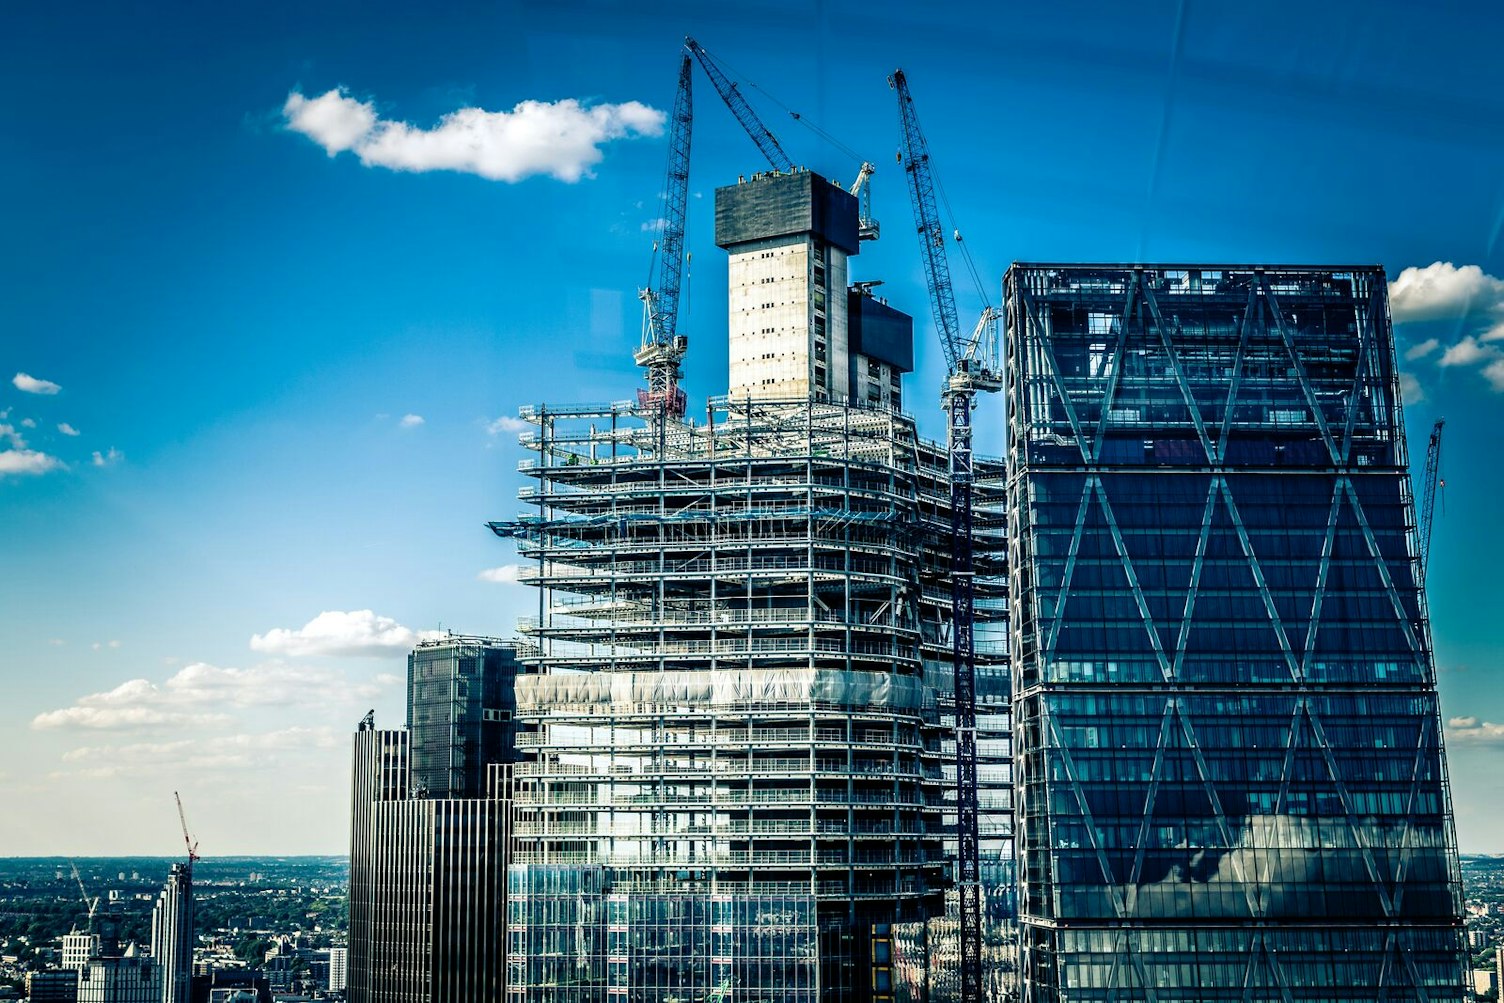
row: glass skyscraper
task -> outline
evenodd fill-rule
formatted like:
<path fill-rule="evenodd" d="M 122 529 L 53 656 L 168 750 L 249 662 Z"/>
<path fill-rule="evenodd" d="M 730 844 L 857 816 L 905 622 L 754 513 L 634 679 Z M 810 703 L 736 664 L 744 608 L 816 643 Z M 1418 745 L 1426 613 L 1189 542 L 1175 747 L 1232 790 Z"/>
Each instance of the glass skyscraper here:
<path fill-rule="evenodd" d="M 1015 692 L 1024 1001 L 1461 1001 L 1464 997 L 1460 883 L 1451 813 L 1384 276 L 1379 268 L 1014 266 L 1007 275 L 1006 401 L 1012 655 Z"/>

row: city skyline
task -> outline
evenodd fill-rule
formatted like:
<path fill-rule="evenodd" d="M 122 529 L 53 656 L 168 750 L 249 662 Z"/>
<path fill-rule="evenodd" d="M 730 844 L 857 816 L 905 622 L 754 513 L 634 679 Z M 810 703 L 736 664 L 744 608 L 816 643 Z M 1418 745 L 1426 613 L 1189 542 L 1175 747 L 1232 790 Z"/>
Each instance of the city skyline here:
<path fill-rule="evenodd" d="M 376 17 L 352 27 L 338 12 L 258 17 L 180 10 L 169 32 L 98 9 L 78 34 L 44 12 L 6 12 L 3 118 L 21 151 L 0 167 L 7 189 L 29 193 L 12 215 L 11 293 L 0 312 L 0 545 L 14 582 L 0 615 L 0 676 L 13 694 L 0 717 L 0 796 L 28 806 L 0 820 L 0 854 L 173 852 L 179 844 L 170 791 L 183 788 L 206 853 L 337 852 L 345 844 L 349 730 L 370 706 L 384 726 L 403 719 L 402 659 L 427 631 L 509 635 L 528 602 L 511 559 L 481 523 L 516 515 L 517 407 L 543 400 L 623 400 L 639 384 L 637 287 L 646 279 L 665 149 L 658 117 L 671 104 L 678 42 L 688 32 L 763 90 L 747 93 L 801 163 L 849 183 L 858 162 L 788 117 L 769 93 L 877 164 L 873 205 L 886 230 L 852 270 L 916 319 L 916 365 L 904 401 L 930 438 L 944 434 L 935 396 L 941 368 L 899 172 L 891 167 L 899 132 L 885 73 L 902 64 L 921 102 L 939 171 L 995 304 L 1010 260 L 1288 260 L 1382 263 L 1393 284 L 1412 458 L 1419 466 L 1432 420 L 1448 418 L 1444 499 L 1433 541 L 1431 604 L 1462 850 L 1504 853 L 1504 782 L 1492 768 L 1504 737 L 1504 686 L 1489 677 L 1502 646 L 1489 630 L 1504 602 L 1491 573 L 1504 554 L 1490 511 L 1504 386 L 1504 254 L 1500 68 L 1484 56 L 1500 15 L 1482 9 L 1430 20 L 1279 7 L 1272 16 L 1166 5 L 1134 18 L 1089 5 L 1004 20 L 962 8 L 921 18 L 898 7 L 809 6 L 809 32 L 793 37 L 747 15 L 563 7 Z M 763 165 L 709 88 L 700 88 L 691 182 L 686 372 L 691 414 L 725 386 L 725 256 L 712 244 L 711 193 Z M 464 159 L 389 123 L 424 129 L 465 108 L 506 111 L 525 101 L 545 102 L 580 142 L 536 158 Z M 1002 408 L 984 404 L 979 446 L 1000 452 Z M 957 59 L 950 37 L 962 30 L 991 59 Z M 1279 45 L 1282 19 L 1297 18 L 1309 44 Z M 247 802 L 278 809 L 247 819 Z"/>

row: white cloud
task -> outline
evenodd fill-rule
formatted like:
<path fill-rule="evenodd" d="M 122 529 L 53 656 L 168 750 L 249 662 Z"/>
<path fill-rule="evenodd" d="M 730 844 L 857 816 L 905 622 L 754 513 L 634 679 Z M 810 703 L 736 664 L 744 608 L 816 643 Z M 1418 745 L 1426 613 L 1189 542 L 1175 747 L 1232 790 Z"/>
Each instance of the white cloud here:
<path fill-rule="evenodd" d="M 644 222 L 640 225 L 641 232 L 648 233 L 658 233 L 663 231 L 666 226 L 666 219 L 659 217 Z"/>
<path fill-rule="evenodd" d="M 486 425 L 486 430 L 489 435 L 495 436 L 504 432 L 515 433 L 523 432 L 529 428 L 529 423 L 519 417 L 505 416 L 500 416 Z"/>
<path fill-rule="evenodd" d="M 48 380 L 36 378 L 22 372 L 17 372 L 12 381 L 16 388 L 27 393 L 42 395 L 55 395 L 62 389 L 60 385 Z"/>
<path fill-rule="evenodd" d="M 1403 270 L 1390 287 L 1390 301 L 1393 320 L 1398 323 L 1465 316 L 1475 311 L 1504 311 L 1504 280 L 1488 275 L 1477 265 L 1454 266 L 1451 262 L 1438 261 L 1424 267 L 1410 267 Z"/>
<path fill-rule="evenodd" d="M 1491 342 L 1504 340 L 1504 321 L 1500 321 L 1480 335 L 1480 340 L 1487 342 Z"/>
<path fill-rule="evenodd" d="M 493 583 L 510 584 L 519 584 L 520 576 L 525 569 L 523 565 L 517 564 L 509 564 L 481 571 L 477 576 L 479 580 Z"/>
<path fill-rule="evenodd" d="M 371 609 L 351 611 L 324 611 L 299 629 L 277 628 L 251 638 L 250 647 L 254 650 L 272 654 L 292 656 L 321 655 L 375 655 L 412 647 L 418 640 L 440 636 L 438 631 L 416 632 L 388 617 L 376 615 Z"/>
<path fill-rule="evenodd" d="M 22 426 L 28 429 L 34 429 L 37 427 L 37 423 L 34 419 L 27 417 L 20 422 Z"/>
<path fill-rule="evenodd" d="M 1504 744 L 1504 725 L 1483 721 L 1473 715 L 1449 718 L 1447 725 L 1450 741 L 1468 744 Z"/>
<path fill-rule="evenodd" d="M 223 668 L 199 661 L 183 668 L 159 685 L 145 678 L 131 679 L 108 691 L 80 696 L 73 705 L 39 714 L 32 721 L 34 730 L 64 729 L 107 730 L 147 729 L 165 727 L 221 726 L 230 720 L 225 710 L 255 707 L 294 707 L 306 701 L 310 693 L 337 694 L 343 699 L 368 700 L 400 680 L 386 673 L 366 682 L 354 682 L 341 673 L 323 669 L 300 667 L 276 661 L 245 668 Z"/>
<path fill-rule="evenodd" d="M 0 476 L 11 474 L 41 474 L 63 467 L 62 461 L 45 453 L 27 449 L 0 450 Z"/>
<path fill-rule="evenodd" d="M 160 742 L 142 742 L 119 745 L 82 746 L 65 753 L 62 760 L 76 767 L 67 775 L 97 778 L 111 778 L 132 775 L 159 775 L 166 770 L 174 774 L 243 769 L 263 770 L 289 764 L 310 753 L 335 749 L 341 744 L 332 728 L 294 726 L 269 732 L 220 734 L 205 738 L 191 738 Z"/>
<path fill-rule="evenodd" d="M 420 426 L 425 424 L 425 419 L 420 415 L 410 413 L 403 416 L 399 421 L 399 425 L 404 428 L 410 428 Z"/>
<path fill-rule="evenodd" d="M 1404 359 L 1413 361 L 1430 354 L 1440 347 L 1440 342 L 1438 338 L 1432 337 L 1409 348 L 1404 354 Z"/>
<path fill-rule="evenodd" d="M 57 425 L 57 430 L 65 436 L 74 437 L 81 435 L 81 432 L 67 422 L 62 422 Z"/>
<path fill-rule="evenodd" d="M 15 426 L 7 423 L 0 423 L 0 439 L 5 439 L 14 449 L 25 449 L 27 446 L 27 442 Z"/>
<path fill-rule="evenodd" d="M 163 700 L 161 690 L 148 680 L 138 678 L 123 683 L 109 691 L 79 697 L 72 706 L 42 713 L 33 717 L 32 728 L 38 730 L 63 729 L 113 730 L 219 724 L 229 720 L 225 715 L 216 711 L 204 711 L 185 708 L 180 701 Z"/>
<path fill-rule="evenodd" d="M 293 90 L 284 104 L 283 115 L 289 129 L 311 138 L 331 156 L 352 150 L 365 165 L 414 172 L 444 170 L 475 174 L 488 179 L 513 182 L 535 175 L 547 175 L 569 183 L 590 175 L 590 168 L 602 160 L 601 144 L 617 139 L 660 135 L 665 119 L 664 113 L 636 101 L 588 106 L 570 98 L 555 102 L 523 101 L 509 111 L 492 112 L 471 106 L 449 113 L 432 129 L 417 128 L 405 122 L 381 120 L 372 102 L 360 102 L 339 88 L 311 98 Z"/>
<path fill-rule="evenodd" d="M 1478 362 L 1498 355 L 1498 350 L 1481 344 L 1471 335 L 1450 347 L 1444 352 L 1438 364 L 1443 367 L 1471 365 Z"/>
<path fill-rule="evenodd" d="M 69 728 L 99 730 L 120 730 L 153 727 L 180 727 L 213 725 L 226 723 L 230 720 L 226 715 L 214 713 L 193 714 L 143 706 L 73 706 L 39 714 L 33 719 L 32 728 L 39 730 Z"/>
<path fill-rule="evenodd" d="M 93 451 L 91 463 L 96 467 L 103 467 L 112 465 L 122 459 L 124 454 L 114 447 L 110 447 L 106 452 Z"/>
<path fill-rule="evenodd" d="M 1424 389 L 1417 378 L 1413 374 L 1402 371 L 1399 375 L 1399 385 L 1403 401 L 1408 404 L 1417 404 L 1427 399 Z"/>
<path fill-rule="evenodd" d="M 1481 373 L 1489 382 L 1496 392 L 1504 393 L 1504 359 L 1496 359 L 1482 368 Z"/>

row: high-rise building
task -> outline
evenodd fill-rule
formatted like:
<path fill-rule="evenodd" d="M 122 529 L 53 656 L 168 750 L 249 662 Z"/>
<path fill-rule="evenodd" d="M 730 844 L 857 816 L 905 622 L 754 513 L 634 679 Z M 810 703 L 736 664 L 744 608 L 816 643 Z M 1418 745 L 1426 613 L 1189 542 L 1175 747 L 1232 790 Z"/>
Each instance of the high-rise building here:
<path fill-rule="evenodd" d="M 766 174 L 717 192 L 717 242 L 730 252 L 730 394 L 709 400 L 704 425 L 644 414 L 630 404 L 524 407 L 521 415 L 538 426 L 522 440 L 539 455 L 522 467 L 538 484 L 522 494 L 538 511 L 506 529 L 533 564 L 520 577 L 540 589 L 538 613 L 520 625 L 538 646 L 524 651 L 516 714 L 535 732 L 521 736 L 508 897 L 508 999 L 528 1003 L 722 998 L 803 1003 L 897 999 L 904 987 L 897 942 L 917 946 L 920 968 L 943 969 L 943 907 L 952 872 L 946 850 L 945 713 L 951 687 L 947 532 L 950 496 L 944 447 L 920 439 L 901 406 L 901 375 L 912 368 L 912 321 L 861 287 L 848 288 L 848 259 L 858 250 L 856 199 L 815 174 Z M 1001 621 L 1001 489 L 994 479 L 979 491 L 981 619 Z M 1007 811 L 1008 758 L 1005 684 L 995 757 L 993 816 Z M 1004 684 L 1002 645 L 980 655 Z"/>
<path fill-rule="evenodd" d="M 63 968 L 76 970 L 82 969 L 90 958 L 99 952 L 100 942 L 98 934 L 91 931 L 81 933 L 75 929 L 61 938 L 61 964 Z"/>
<path fill-rule="evenodd" d="M 728 251 L 730 398 L 841 401 L 849 397 L 850 371 L 847 301 L 848 258 L 859 251 L 857 199 L 842 188 L 811 172 L 761 174 L 716 193 L 716 243 Z"/>
<path fill-rule="evenodd" d="M 99 938 L 97 950 L 78 972 L 78 1003 L 161 1003 L 162 993 L 161 971 L 155 960 L 141 951 L 134 942 L 121 949 L 120 942 L 121 921 L 118 914 L 107 910 L 95 919 Z"/>
<path fill-rule="evenodd" d="M 1018 753 L 1020 902 L 1025 1001 L 1461 1001 L 1466 988 L 1461 892 L 1384 274 L 1379 268 L 1015 266 L 1007 274 L 1006 386 L 1010 596 Z"/>
<path fill-rule="evenodd" d="M 77 1003 L 79 984 L 79 971 L 72 968 L 65 969 L 27 972 L 26 977 L 26 992 L 28 1003 Z"/>
<path fill-rule="evenodd" d="M 488 765 L 515 760 L 514 680 L 519 670 L 515 648 L 488 638 L 449 636 L 419 642 L 408 658 L 407 718 L 413 789 L 421 796 L 433 798 L 473 798 L 483 796 Z"/>
<path fill-rule="evenodd" d="M 191 864 L 174 863 L 152 912 L 151 953 L 161 971 L 162 995 L 160 1003 L 190 1003 L 195 932 Z"/>
<path fill-rule="evenodd" d="M 327 950 L 329 971 L 327 989 L 331 992 L 342 992 L 346 990 L 348 979 L 348 949 L 344 947 L 332 947 Z"/>
<path fill-rule="evenodd" d="M 487 638 L 450 638 L 420 645 L 410 660 L 409 707 L 414 716 L 407 731 L 377 730 L 369 717 L 355 736 L 347 990 L 351 1003 L 457 1003 L 501 997 L 504 939 L 504 863 L 509 844 L 508 770 L 515 756 L 509 711 L 517 667 L 514 649 Z"/>

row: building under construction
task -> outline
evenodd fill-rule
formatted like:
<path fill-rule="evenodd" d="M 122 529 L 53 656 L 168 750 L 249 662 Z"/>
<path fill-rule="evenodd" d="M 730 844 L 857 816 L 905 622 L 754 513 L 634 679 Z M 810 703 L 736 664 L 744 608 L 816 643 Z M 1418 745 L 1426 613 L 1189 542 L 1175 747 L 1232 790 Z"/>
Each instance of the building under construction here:
<path fill-rule="evenodd" d="M 517 765 L 508 899 L 507 998 L 516 1001 L 730 1000 L 802 1003 L 913 998 L 912 987 L 940 1000 L 955 969 L 955 918 L 946 919 L 954 846 L 952 710 L 950 492 L 946 447 L 920 439 L 903 406 L 902 375 L 912 369 L 912 320 L 849 281 L 848 260 L 859 251 L 857 198 L 816 174 L 798 171 L 765 174 L 716 192 L 717 242 L 730 253 L 730 394 L 709 400 L 702 419 L 682 417 L 673 395 L 601 406 L 544 405 L 524 408 L 528 515 L 492 528 L 516 539 L 539 604 L 521 628 L 532 641 L 516 691 L 524 763 Z M 975 572 L 983 846 L 993 917 L 1005 913 L 1011 779 L 1005 648 L 984 628 L 1005 625 L 1001 465 L 977 463 Z"/>

